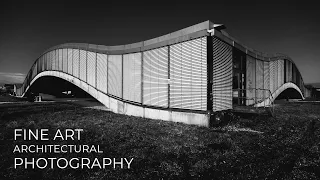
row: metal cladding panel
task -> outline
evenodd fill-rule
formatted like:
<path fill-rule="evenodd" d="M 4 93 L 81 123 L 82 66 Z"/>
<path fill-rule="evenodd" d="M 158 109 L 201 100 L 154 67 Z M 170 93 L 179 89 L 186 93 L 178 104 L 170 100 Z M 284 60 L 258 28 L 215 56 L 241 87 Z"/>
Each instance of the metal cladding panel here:
<path fill-rule="evenodd" d="M 189 109 L 196 110 L 206 110 L 207 96 L 206 97 L 207 89 L 207 64 L 206 60 L 207 56 L 206 43 L 206 37 L 196 39 L 173 45 L 170 48 L 170 107 L 175 108 Z"/>
<path fill-rule="evenodd" d="M 88 50 L 87 59 L 87 78 L 88 78 L 87 80 L 88 84 L 94 87 L 95 87 L 96 81 L 96 53 L 94 52 L 89 52 Z"/>
<path fill-rule="evenodd" d="M 159 48 L 143 52 L 143 104 L 164 107 L 168 107 L 168 47 Z"/>
<path fill-rule="evenodd" d="M 263 71 L 264 73 L 263 61 L 260 60 L 256 60 L 256 86 L 257 92 L 256 90 L 257 94 L 256 95 L 257 101 L 261 101 L 264 97 L 263 98 L 264 94 L 264 91 L 262 90 L 264 87 L 264 82 Z"/>
<path fill-rule="evenodd" d="M 284 83 L 284 60 L 278 60 L 278 88 L 282 86 Z"/>
<path fill-rule="evenodd" d="M 80 70 L 79 75 L 80 73 L 80 79 L 85 82 L 87 81 L 86 77 L 87 79 L 87 51 L 83 50 L 80 50 L 80 55 L 79 59 L 80 65 Z"/>
<path fill-rule="evenodd" d="M 270 80 L 269 61 L 264 61 L 264 86 L 265 92 L 264 90 L 265 94 L 264 97 L 267 98 L 271 95 L 270 94 L 268 90 L 270 90 Z"/>
<path fill-rule="evenodd" d="M 62 53 L 63 51 L 63 59 L 62 57 L 63 65 L 63 72 L 68 73 L 68 61 L 67 54 L 68 56 L 67 51 L 67 49 L 63 49 Z"/>
<path fill-rule="evenodd" d="M 141 103 L 141 58 L 141 53 L 134 53 L 132 54 L 127 54 L 123 55 L 123 99 L 124 99 L 135 102 Z"/>
<path fill-rule="evenodd" d="M 74 49 L 72 50 L 73 52 L 73 61 L 72 59 L 73 63 L 72 72 L 73 76 L 77 77 L 78 79 L 79 77 L 80 61 L 80 56 L 79 58 L 80 54 L 79 49 Z"/>
<path fill-rule="evenodd" d="M 97 89 L 105 93 L 109 93 L 107 92 L 107 88 L 108 68 L 108 59 L 106 54 L 102 54 L 98 53 L 97 56 Z"/>
<path fill-rule="evenodd" d="M 251 105 L 255 103 L 255 92 L 256 94 L 255 88 L 255 84 L 256 70 L 256 62 L 254 58 L 250 56 L 247 55 L 246 62 L 246 95 L 247 99 L 246 101 L 246 105 Z"/>
<path fill-rule="evenodd" d="M 67 62 L 68 66 L 68 74 L 72 74 L 72 70 L 73 64 L 72 60 L 73 58 L 73 52 L 72 54 L 73 50 L 72 49 L 68 49 L 68 57 L 67 55 L 68 59 L 67 58 L 68 64 Z"/>
<path fill-rule="evenodd" d="M 122 98 L 122 55 L 108 55 L 108 93 L 118 97 Z"/>
<path fill-rule="evenodd" d="M 232 109 L 232 47 L 225 43 L 213 37 L 213 72 L 212 93 L 213 111 L 219 111 L 228 109 Z"/>
<path fill-rule="evenodd" d="M 58 60 L 59 64 L 58 69 L 59 71 L 63 71 L 63 54 L 61 53 L 63 53 L 62 49 L 59 49 L 58 52 Z"/>

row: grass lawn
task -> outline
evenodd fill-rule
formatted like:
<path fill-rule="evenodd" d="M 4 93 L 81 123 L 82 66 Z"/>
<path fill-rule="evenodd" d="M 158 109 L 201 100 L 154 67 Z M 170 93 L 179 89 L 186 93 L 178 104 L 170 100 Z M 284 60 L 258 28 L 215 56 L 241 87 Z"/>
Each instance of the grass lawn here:
<path fill-rule="evenodd" d="M 39 103 L 19 102 L 21 103 L 0 104 L 0 179 L 148 179 L 277 179 L 319 179 L 320 147 L 320 103 L 294 103 L 275 105 L 275 111 L 276 117 L 257 116 L 248 118 L 237 118 L 223 128 L 209 128 L 164 121 L 147 119 L 116 114 L 111 112 L 92 109 L 68 103 Z M 57 141 L 14 141 L 13 134 L 16 128 L 38 129 L 46 128 L 52 131 L 69 128 L 75 129 L 79 128 L 84 129 L 81 140 L 76 144 L 89 144 L 98 145 L 105 153 L 77 154 L 73 153 L 63 154 L 12 154 L 15 144 L 63 144 L 75 142 Z M 111 168 L 101 169 L 97 168 L 91 169 L 60 169 L 56 168 L 34 169 L 14 168 L 13 164 L 15 156 L 28 157 L 63 157 L 67 158 L 78 157 L 102 158 L 107 157 L 119 158 L 121 157 L 134 158 L 130 169 Z"/>

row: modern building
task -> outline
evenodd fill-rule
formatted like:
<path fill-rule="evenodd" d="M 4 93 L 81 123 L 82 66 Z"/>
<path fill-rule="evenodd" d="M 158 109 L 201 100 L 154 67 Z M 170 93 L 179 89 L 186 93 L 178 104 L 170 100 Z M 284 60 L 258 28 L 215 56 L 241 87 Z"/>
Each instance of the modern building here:
<path fill-rule="evenodd" d="M 254 50 L 243 45 L 227 34 L 223 25 L 216 24 L 206 21 L 190 27 L 152 39 L 132 44 L 116 46 L 109 46 L 73 43 L 64 44 L 53 47 L 44 52 L 35 62 L 27 75 L 21 88 L 16 90 L 17 96 L 27 96 L 34 82 L 44 77 L 55 77 L 63 79 L 79 87 L 97 99 L 115 113 L 137 116 L 141 117 L 209 126 L 210 118 L 213 113 L 231 109 L 236 106 L 269 106 L 280 94 L 288 89 L 292 90 L 302 98 L 306 95 L 302 77 L 297 67 L 290 57 L 282 54 L 267 54 Z"/>

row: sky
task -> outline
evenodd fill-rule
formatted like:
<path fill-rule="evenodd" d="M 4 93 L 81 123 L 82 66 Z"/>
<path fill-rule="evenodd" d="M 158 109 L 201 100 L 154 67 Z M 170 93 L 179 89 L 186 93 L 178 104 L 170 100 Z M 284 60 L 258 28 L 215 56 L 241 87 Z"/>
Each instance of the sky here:
<path fill-rule="evenodd" d="M 301 73 L 305 83 L 320 83 L 320 12 L 317 5 L 306 1 L 281 1 L 234 1 L 216 1 L 212 0 L 207 2 L 203 1 L 183 1 L 179 2 L 151 1 L 147 4 L 135 1 L 128 3 L 121 1 L 111 3 L 107 1 L 103 4 L 92 1 L 44 2 L 40 3 L 27 1 L 23 3 L 17 3 L 6 1 L 1 3 L 0 10 L 0 83 L 18 83 L 23 81 L 23 77 L 29 70 L 36 59 L 46 50 L 55 45 L 72 42 L 108 45 L 122 45 L 146 40 L 170 33 L 201 22 L 208 20 L 218 24 L 223 24 L 227 27 L 226 31 L 233 37 L 248 47 L 267 53 L 283 53 L 291 57 L 298 67 Z"/>

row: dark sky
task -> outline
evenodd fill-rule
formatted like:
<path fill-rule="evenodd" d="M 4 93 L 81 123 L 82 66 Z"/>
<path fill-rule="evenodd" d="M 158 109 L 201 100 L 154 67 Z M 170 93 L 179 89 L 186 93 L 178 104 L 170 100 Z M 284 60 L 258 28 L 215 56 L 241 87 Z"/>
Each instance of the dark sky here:
<path fill-rule="evenodd" d="M 320 13 L 317 4 L 288 1 L 277 2 L 265 1 L 237 1 L 237 3 L 230 1 L 193 1 L 189 5 L 186 0 L 179 3 L 160 1 L 149 1 L 149 4 L 133 2 L 129 4 L 122 1 L 118 3 L 111 3 L 107 1 L 103 4 L 92 1 L 79 1 L 64 3 L 52 2 L 34 3 L 27 1 L 23 3 L 11 3 L 7 1 L 0 4 L 0 81 L 23 81 L 23 74 L 27 73 L 32 64 L 41 53 L 51 47 L 62 43 L 75 42 L 109 45 L 118 45 L 138 42 L 159 36 L 208 20 L 217 23 L 222 23 L 227 27 L 226 31 L 232 36 L 244 44 L 257 50 L 269 53 L 281 52 L 288 55 L 294 60 L 301 72 L 305 83 L 320 82 Z"/>

